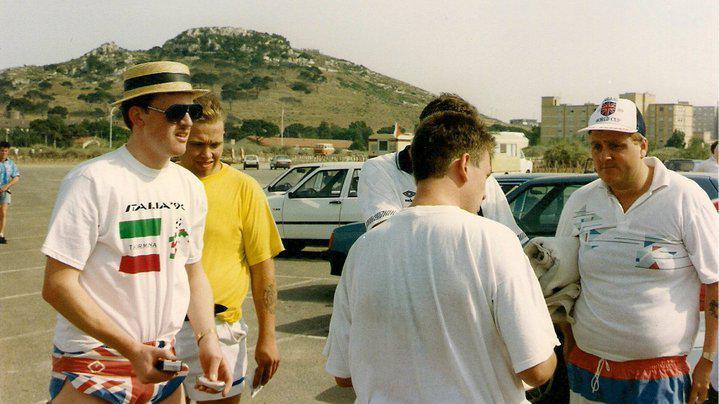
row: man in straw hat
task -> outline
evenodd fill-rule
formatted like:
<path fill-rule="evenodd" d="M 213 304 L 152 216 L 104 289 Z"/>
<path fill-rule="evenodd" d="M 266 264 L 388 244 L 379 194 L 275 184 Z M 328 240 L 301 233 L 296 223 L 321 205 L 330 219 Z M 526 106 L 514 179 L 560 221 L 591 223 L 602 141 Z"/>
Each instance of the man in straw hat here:
<path fill-rule="evenodd" d="M 187 313 L 199 346 L 201 364 L 207 378 L 225 380 L 227 393 L 231 383 L 230 373 L 222 357 L 214 327 L 212 293 L 200 262 L 207 205 L 202 183 L 187 170 L 169 161 L 171 157 L 183 154 L 193 121 L 201 116 L 203 108 L 192 101 L 207 91 L 192 89 L 188 66 L 175 62 L 151 62 L 129 68 L 124 74 L 124 97 L 113 105 L 120 104 L 124 120 L 131 132 L 127 144 L 116 150 L 82 164 L 72 170 L 62 182 L 42 251 L 47 257 L 42 297 L 59 312 L 54 336 L 53 365 L 50 393 L 54 403 L 96 402 L 100 399 L 121 402 L 182 402 L 181 384 L 187 369 L 183 366 L 179 372 L 157 369 L 175 358 L 173 352 L 174 339 Z"/>
<path fill-rule="evenodd" d="M 711 366 L 716 354 L 717 328 L 717 290 L 719 255 L 715 245 L 719 235 L 719 218 L 706 193 L 693 181 L 668 169 L 656 157 L 647 157 L 647 143 L 642 115 L 632 101 L 610 97 L 603 100 L 589 119 L 588 138 L 595 167 L 600 178 L 574 192 L 565 205 L 557 229 L 557 236 L 575 236 L 579 238 L 579 267 L 582 291 L 575 305 L 574 324 L 561 326 L 565 337 L 571 402 L 637 403 L 642 402 L 703 402 L 706 398 Z M 699 323 L 699 290 L 702 283 L 707 285 L 706 330 L 702 356 L 691 375 L 685 357 L 692 347 Z"/>

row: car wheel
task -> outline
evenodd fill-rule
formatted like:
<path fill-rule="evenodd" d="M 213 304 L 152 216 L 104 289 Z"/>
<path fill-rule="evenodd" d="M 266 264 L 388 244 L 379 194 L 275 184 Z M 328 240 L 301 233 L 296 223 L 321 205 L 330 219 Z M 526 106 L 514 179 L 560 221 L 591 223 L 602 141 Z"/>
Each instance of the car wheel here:
<path fill-rule="evenodd" d="M 299 253 L 303 250 L 306 245 L 305 241 L 299 240 L 283 240 L 283 244 L 287 253 L 291 255 L 295 255 Z"/>

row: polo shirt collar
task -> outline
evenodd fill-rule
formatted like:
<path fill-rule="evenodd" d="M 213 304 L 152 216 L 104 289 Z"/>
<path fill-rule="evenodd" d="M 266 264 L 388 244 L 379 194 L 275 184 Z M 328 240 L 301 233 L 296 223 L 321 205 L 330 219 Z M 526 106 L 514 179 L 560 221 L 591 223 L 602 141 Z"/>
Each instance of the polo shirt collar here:
<path fill-rule="evenodd" d="M 669 171 L 659 159 L 655 157 L 644 157 L 643 161 L 646 166 L 654 168 L 652 183 L 648 191 L 650 192 L 654 192 L 659 189 L 670 185 Z M 605 189 L 606 192 L 610 193 L 609 189 L 606 185 L 603 180 L 600 179 L 599 184 L 601 188 Z"/>

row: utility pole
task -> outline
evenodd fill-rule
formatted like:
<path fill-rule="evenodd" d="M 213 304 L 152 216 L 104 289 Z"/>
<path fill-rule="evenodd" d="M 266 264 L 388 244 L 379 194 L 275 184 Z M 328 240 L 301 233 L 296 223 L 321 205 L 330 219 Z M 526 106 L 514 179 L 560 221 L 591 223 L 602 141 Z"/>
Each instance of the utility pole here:
<path fill-rule="evenodd" d="M 111 151 L 112 149 L 112 141 L 113 121 L 113 113 L 116 108 L 117 107 L 113 106 L 110 108 L 109 117 L 109 145 Z"/>
<path fill-rule="evenodd" d="M 281 146 L 284 147 L 284 139 L 283 135 L 284 131 L 284 108 L 282 108 L 281 117 L 280 133 L 281 137 Z"/>

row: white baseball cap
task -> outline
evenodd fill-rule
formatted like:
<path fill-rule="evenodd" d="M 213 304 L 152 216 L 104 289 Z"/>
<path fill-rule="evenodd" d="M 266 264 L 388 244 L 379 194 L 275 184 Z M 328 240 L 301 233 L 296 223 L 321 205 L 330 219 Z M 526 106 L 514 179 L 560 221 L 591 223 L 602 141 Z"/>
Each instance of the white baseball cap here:
<path fill-rule="evenodd" d="M 579 130 L 578 132 L 596 130 L 603 130 L 614 131 L 632 134 L 637 132 L 645 136 L 646 130 L 645 122 L 642 115 L 635 103 L 630 100 L 608 97 L 603 100 L 590 117 L 587 127 Z"/>

